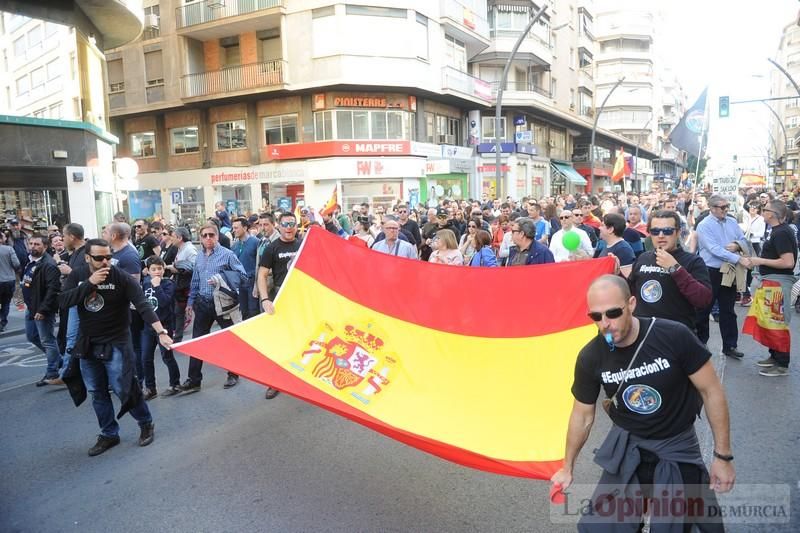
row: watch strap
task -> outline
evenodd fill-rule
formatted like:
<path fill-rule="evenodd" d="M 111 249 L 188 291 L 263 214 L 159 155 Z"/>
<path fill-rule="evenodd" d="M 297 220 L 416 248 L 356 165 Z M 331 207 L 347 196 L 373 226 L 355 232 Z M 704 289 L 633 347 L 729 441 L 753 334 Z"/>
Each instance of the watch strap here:
<path fill-rule="evenodd" d="M 728 462 L 735 460 L 733 455 L 727 455 L 719 454 L 718 452 L 714 451 L 713 450 L 713 454 L 715 458 Z"/>

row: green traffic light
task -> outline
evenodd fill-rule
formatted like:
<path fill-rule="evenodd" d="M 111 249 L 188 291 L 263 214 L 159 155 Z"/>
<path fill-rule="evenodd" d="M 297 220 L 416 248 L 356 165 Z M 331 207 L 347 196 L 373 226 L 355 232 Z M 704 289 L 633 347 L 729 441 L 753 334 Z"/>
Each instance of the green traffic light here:
<path fill-rule="evenodd" d="M 729 116 L 729 104 L 730 104 L 728 96 L 720 96 L 719 99 L 719 118 L 725 118 Z"/>

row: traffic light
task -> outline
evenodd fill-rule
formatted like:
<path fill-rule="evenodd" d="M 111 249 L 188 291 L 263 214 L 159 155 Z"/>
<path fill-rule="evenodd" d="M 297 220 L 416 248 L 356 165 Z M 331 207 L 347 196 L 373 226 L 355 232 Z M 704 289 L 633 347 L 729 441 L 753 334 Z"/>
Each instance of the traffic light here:
<path fill-rule="evenodd" d="M 729 116 L 729 106 L 730 102 L 728 96 L 719 96 L 719 118 L 725 118 Z"/>

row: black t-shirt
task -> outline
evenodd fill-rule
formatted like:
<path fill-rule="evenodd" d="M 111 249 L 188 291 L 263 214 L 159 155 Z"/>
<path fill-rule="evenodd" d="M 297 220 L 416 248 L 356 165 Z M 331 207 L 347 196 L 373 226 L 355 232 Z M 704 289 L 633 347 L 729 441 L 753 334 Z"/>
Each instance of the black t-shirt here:
<path fill-rule="evenodd" d="M 301 245 L 301 241 L 298 238 L 291 242 L 286 242 L 281 239 L 277 239 L 266 247 L 260 259 L 259 266 L 270 269 L 273 276 L 274 284 L 276 288 L 282 285 L 288 272 L 289 267 L 292 261 L 297 254 Z"/>
<path fill-rule="evenodd" d="M 629 243 L 624 240 L 621 240 L 610 247 L 605 248 L 604 250 L 600 252 L 599 257 L 605 257 L 611 254 L 615 255 L 619 260 L 621 266 L 625 266 L 632 265 L 636 259 L 635 254 Z"/>
<path fill-rule="evenodd" d="M 770 235 L 764 242 L 762 246 L 761 257 L 767 259 L 779 259 L 782 254 L 788 253 L 792 253 L 794 258 L 795 264 L 797 260 L 798 248 L 794 230 L 787 224 L 782 224 L 772 228 Z M 763 265 L 759 266 L 759 270 L 762 275 L 779 274 L 792 275 L 794 270 L 794 264 L 789 269 L 778 269 Z"/>
<path fill-rule="evenodd" d="M 617 406 L 612 405 L 609 413 L 613 423 L 641 438 L 662 439 L 676 435 L 689 428 L 700 411 L 701 396 L 688 377 L 699 370 L 712 355 L 688 328 L 682 324 L 659 318 L 631 367 L 617 397 Z M 605 390 L 606 397 L 610 398 L 623 381 L 625 370 L 645 334 L 652 319 L 640 319 L 640 331 L 636 342 L 625 348 L 617 347 L 613 352 L 599 334 L 582 349 L 577 359 L 572 393 L 577 400 L 586 404 L 595 404 L 602 386 Z"/>
<path fill-rule="evenodd" d="M 65 281 L 60 303 L 67 308 L 76 305 L 80 319 L 80 335 L 96 343 L 123 342 L 129 338 L 130 326 L 130 304 L 132 303 L 148 325 L 159 320 L 152 306 L 146 299 L 139 283 L 118 267 L 112 266 L 105 281 L 96 287 L 87 281 L 90 276 L 89 265 L 84 265 L 72 271 Z"/>
<path fill-rule="evenodd" d="M 409 219 L 405 223 L 400 226 L 402 230 L 411 236 L 410 242 L 416 246 L 420 246 L 422 242 L 420 228 L 416 221 Z"/>
<path fill-rule="evenodd" d="M 140 260 L 144 263 L 145 260 L 151 256 L 155 255 L 154 248 L 160 246 L 159 241 L 152 235 L 148 234 L 141 239 L 134 241 L 134 245 L 138 252 Z"/>
<path fill-rule="evenodd" d="M 683 323 L 690 329 L 694 331 L 694 326 L 696 310 L 681 292 L 672 275 L 661 267 L 657 265 L 655 251 L 643 252 L 635 262 L 628 280 L 631 287 L 631 291 L 636 298 L 637 302 L 634 314 L 639 317 L 655 317 L 668 319 Z M 677 261 L 691 276 L 704 285 L 710 288 L 710 277 L 706 266 L 701 258 L 678 247 L 672 254 Z"/>

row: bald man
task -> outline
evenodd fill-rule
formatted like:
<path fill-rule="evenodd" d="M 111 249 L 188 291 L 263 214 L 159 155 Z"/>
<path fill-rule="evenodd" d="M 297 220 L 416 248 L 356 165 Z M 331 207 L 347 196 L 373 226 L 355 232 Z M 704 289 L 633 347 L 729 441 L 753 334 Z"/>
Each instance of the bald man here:
<path fill-rule="evenodd" d="M 663 485 L 676 499 L 701 498 L 706 508 L 718 505 L 713 491 L 726 492 L 732 489 L 735 477 L 729 434 L 729 415 L 725 393 L 710 361 L 711 354 L 685 325 L 670 320 L 634 317 L 636 298 L 632 297 L 627 283 L 622 277 L 609 275 L 598 278 L 590 287 L 587 295 L 588 313 L 598 329 L 598 334 L 581 350 L 576 363 L 572 392 L 575 399 L 569 422 L 564 465 L 551 479 L 564 490 L 572 483 L 575 461 L 590 432 L 594 419 L 595 405 L 602 386 L 608 399 L 603 401 L 613 425 L 603 445 L 596 451 L 595 460 L 604 470 L 593 498 L 593 504 L 618 489 L 617 498 L 629 497 L 639 505 L 643 496 L 652 495 L 652 484 Z M 714 458 L 709 474 L 704 465 L 693 423 L 704 404 L 714 438 Z M 578 530 L 606 530 L 597 523 L 601 516 L 582 516 Z M 635 531 L 643 518 L 634 511 L 624 522 Z M 721 520 L 717 519 L 708 530 L 722 530 Z M 620 517 L 615 515 L 606 518 L 611 526 Z M 661 522 L 671 517 L 662 516 L 652 517 Z M 681 516 L 673 517 L 679 521 L 695 519 Z M 720 516 L 712 510 L 703 516 Z M 686 523 L 683 530 L 691 529 L 691 524 Z"/>

